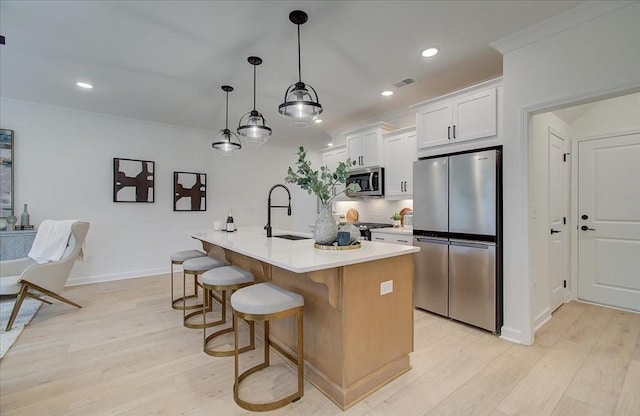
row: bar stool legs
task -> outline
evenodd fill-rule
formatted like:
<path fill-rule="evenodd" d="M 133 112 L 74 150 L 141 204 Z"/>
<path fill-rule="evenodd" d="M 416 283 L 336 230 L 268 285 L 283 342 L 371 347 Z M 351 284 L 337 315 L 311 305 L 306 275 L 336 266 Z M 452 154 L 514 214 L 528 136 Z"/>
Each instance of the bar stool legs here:
<path fill-rule="evenodd" d="M 225 262 L 219 259 L 207 256 L 187 260 L 183 262 L 183 325 L 188 328 L 197 329 L 202 329 L 203 325 L 200 323 L 189 322 L 189 319 L 204 312 L 202 308 L 207 311 L 211 311 L 212 306 L 210 303 L 211 299 L 207 296 L 203 296 L 202 304 L 200 303 L 196 306 L 196 310 L 187 314 L 187 310 L 186 301 L 187 297 L 185 293 L 186 281 L 186 275 L 193 275 L 194 279 L 194 289 L 197 294 L 197 287 L 203 285 L 198 280 L 199 276 L 213 269 L 225 266 Z"/>
<path fill-rule="evenodd" d="M 185 307 L 188 309 L 196 309 L 201 306 L 198 304 L 190 305 L 186 306 L 186 303 L 183 299 L 183 297 L 175 297 L 174 280 L 174 265 L 183 265 L 183 262 L 194 258 L 207 256 L 206 254 L 198 250 L 187 250 L 183 251 L 177 252 L 171 254 L 171 272 L 170 276 L 171 282 L 171 306 L 173 309 L 180 310 Z M 187 295 L 185 294 L 184 285 L 183 288 L 183 296 L 186 296 L 186 299 L 192 299 L 198 297 L 197 285 L 195 281 L 193 294 Z M 183 283 L 184 281 L 184 271 L 183 273 Z"/>
<path fill-rule="evenodd" d="M 253 286 L 249 286 L 236 292 L 232 297 L 233 315 L 234 326 L 237 326 L 237 320 L 241 318 L 247 321 L 262 321 L 264 326 L 264 358 L 262 363 L 258 364 L 239 374 L 239 361 L 238 332 L 234 333 L 234 356 L 235 360 L 234 373 L 234 385 L 233 389 L 235 402 L 242 408 L 252 411 L 267 411 L 276 409 L 298 400 L 304 395 L 304 357 L 303 334 L 303 301 L 301 296 L 287 291 L 269 283 L 262 283 Z M 254 403 L 240 398 L 239 392 L 241 383 L 250 375 L 268 367 L 270 363 L 269 355 L 270 347 L 272 347 L 297 366 L 297 391 L 281 399 L 263 403 Z M 269 333 L 269 320 L 283 318 L 296 315 L 297 327 L 297 358 L 292 355 L 270 340 Z M 264 304 L 255 304 L 255 299 L 266 299 Z M 251 290 L 251 295 L 240 299 L 239 294 L 249 294 Z M 294 295 L 294 299 L 282 299 L 289 295 Z"/>
<path fill-rule="evenodd" d="M 227 289 L 222 289 L 204 284 L 203 289 L 205 292 L 205 296 L 213 296 L 213 290 L 221 290 L 220 302 L 221 308 L 221 319 L 214 322 L 207 322 L 206 317 L 207 313 L 203 304 L 203 351 L 208 355 L 220 357 L 233 356 L 235 352 L 235 349 L 225 350 L 219 350 L 210 345 L 214 339 L 222 335 L 233 332 L 237 333 L 238 328 L 237 323 L 234 319 L 231 326 L 217 331 L 207 335 L 207 328 L 225 324 L 227 320 L 226 306 L 227 302 L 226 299 Z M 238 353 L 242 353 L 251 350 L 255 349 L 255 325 L 254 321 L 248 321 L 249 329 L 249 345 L 238 349 Z M 232 293 L 237 290 L 233 289 Z"/>

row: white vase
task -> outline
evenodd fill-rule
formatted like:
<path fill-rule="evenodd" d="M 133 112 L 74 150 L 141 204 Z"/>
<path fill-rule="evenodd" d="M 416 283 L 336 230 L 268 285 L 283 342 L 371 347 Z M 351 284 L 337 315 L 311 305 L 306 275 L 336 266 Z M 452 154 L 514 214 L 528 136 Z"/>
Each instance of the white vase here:
<path fill-rule="evenodd" d="M 325 204 L 321 206 L 320 212 L 315 222 L 313 236 L 316 243 L 323 245 L 330 245 L 334 243 L 337 236 L 338 228 L 335 220 L 332 214 L 331 205 L 329 204 Z"/>

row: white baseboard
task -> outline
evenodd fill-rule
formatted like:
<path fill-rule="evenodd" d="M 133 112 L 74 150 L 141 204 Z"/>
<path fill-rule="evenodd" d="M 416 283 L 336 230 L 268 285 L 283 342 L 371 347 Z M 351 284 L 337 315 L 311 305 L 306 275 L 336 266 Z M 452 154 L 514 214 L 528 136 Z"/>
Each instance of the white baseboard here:
<path fill-rule="evenodd" d="M 501 329 L 501 333 L 500 338 L 517 344 L 522 344 L 521 338 L 522 334 L 521 331 L 511 328 L 504 326 Z"/>
<path fill-rule="evenodd" d="M 551 319 L 551 313 L 549 308 L 547 308 L 544 310 L 535 318 L 534 323 L 534 332 L 536 331 L 547 322 Z"/>
<path fill-rule="evenodd" d="M 151 269 L 132 272 L 91 276 L 71 278 L 68 279 L 66 286 L 71 286 L 87 284 L 104 282 L 121 280 L 165 274 L 171 273 L 169 268 L 159 268 L 157 269 Z M 174 268 L 174 272 L 181 271 L 177 267 Z"/>

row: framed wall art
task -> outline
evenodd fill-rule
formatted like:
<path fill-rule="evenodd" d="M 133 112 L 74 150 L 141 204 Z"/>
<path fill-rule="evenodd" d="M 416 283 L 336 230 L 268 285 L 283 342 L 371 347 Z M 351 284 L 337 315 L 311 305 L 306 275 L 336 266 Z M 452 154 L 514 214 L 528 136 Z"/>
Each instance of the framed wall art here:
<path fill-rule="evenodd" d="M 113 165 L 114 178 L 113 183 L 113 202 L 133 202 L 154 203 L 154 182 L 155 162 L 120 158 L 113 158 Z"/>
<path fill-rule="evenodd" d="M 174 203 L 173 207 L 174 211 L 206 211 L 206 185 L 207 175 L 203 173 L 179 172 L 174 172 Z"/>
<path fill-rule="evenodd" d="M 13 141 L 13 131 L 6 129 L 0 129 L 0 218 L 5 218 L 13 215 L 13 190 L 14 180 L 13 163 L 14 159 L 13 150 L 14 146 Z"/>

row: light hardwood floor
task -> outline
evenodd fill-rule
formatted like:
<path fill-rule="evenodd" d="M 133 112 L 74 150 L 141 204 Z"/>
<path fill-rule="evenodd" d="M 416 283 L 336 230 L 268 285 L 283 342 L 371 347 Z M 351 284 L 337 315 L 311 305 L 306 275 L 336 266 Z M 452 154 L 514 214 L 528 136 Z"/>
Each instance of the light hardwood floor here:
<path fill-rule="evenodd" d="M 242 415 L 251 414 L 236 406 L 232 398 L 233 358 L 211 357 L 203 353 L 201 331 L 183 328 L 181 324 L 182 313 L 169 307 L 169 281 L 167 275 L 66 288 L 63 294 L 85 306 L 80 310 L 58 303 L 42 306 L 36 316 L 0 363 L 0 412 L 3 416 L 22 415 Z M 530 347 L 515 345 L 483 331 L 420 311 L 415 311 L 415 350 L 411 355 L 412 369 L 344 413 L 310 384 L 305 383 L 305 395 L 300 401 L 268 414 L 281 415 L 469 415 L 640 415 L 640 315 L 571 301 L 558 309 L 551 320 L 537 332 L 535 345 Z M 248 384 L 242 393 L 254 395 L 265 386 L 286 389 L 293 373 L 289 366 L 282 363 L 253 384 Z M 261 351 L 259 342 L 256 352 L 243 353 L 245 364 L 255 360 Z"/>

